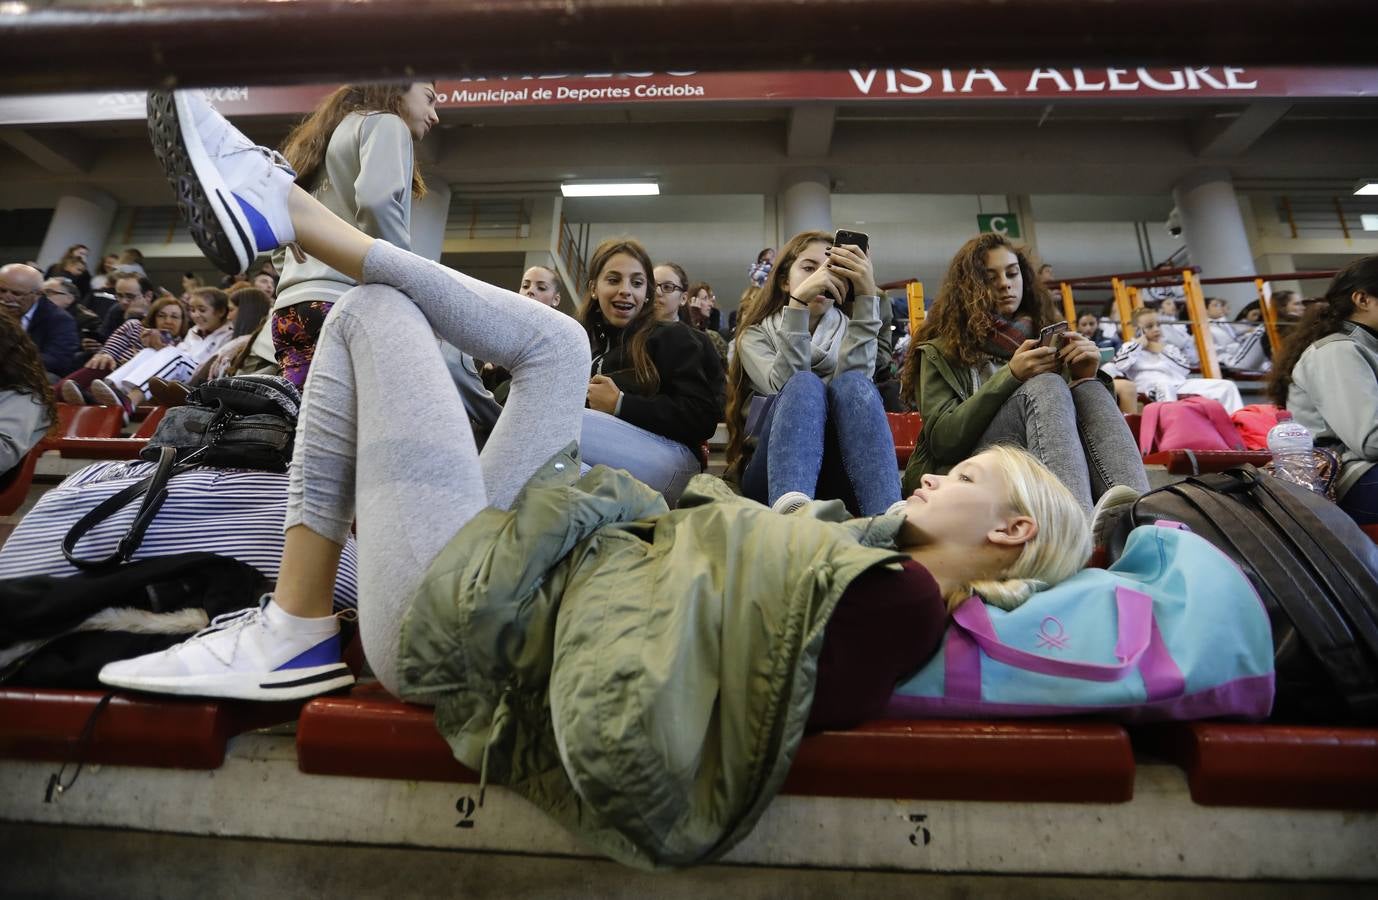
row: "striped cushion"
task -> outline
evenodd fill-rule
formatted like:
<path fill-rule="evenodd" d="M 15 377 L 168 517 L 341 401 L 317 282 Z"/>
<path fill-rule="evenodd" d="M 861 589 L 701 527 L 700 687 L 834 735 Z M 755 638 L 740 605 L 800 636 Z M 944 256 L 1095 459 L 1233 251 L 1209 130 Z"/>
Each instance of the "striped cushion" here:
<path fill-rule="evenodd" d="M 288 475 L 260 471 L 198 468 L 176 476 L 170 484 L 168 497 L 152 522 L 134 559 L 140 559 L 193 551 L 215 552 L 250 564 L 272 579 L 277 578 L 283 546 L 283 529 L 287 503 Z M 77 571 L 62 557 L 61 541 L 77 519 L 104 499 L 152 473 L 154 462 L 98 462 L 80 470 L 43 495 L 0 549 L 0 579 L 33 575 L 70 575 Z M 86 535 L 76 549 L 84 558 L 98 558 L 111 553 L 133 518 L 139 504 L 131 503 Z M 334 604 L 336 610 L 357 607 L 357 574 L 356 547 L 352 536 L 344 548 L 337 575 Z"/>

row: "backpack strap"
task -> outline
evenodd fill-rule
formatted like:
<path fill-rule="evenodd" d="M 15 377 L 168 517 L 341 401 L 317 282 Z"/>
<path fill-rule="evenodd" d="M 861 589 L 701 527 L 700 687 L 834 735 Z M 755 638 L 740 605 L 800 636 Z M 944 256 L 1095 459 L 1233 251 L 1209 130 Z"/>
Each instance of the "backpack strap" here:
<path fill-rule="evenodd" d="M 167 484 L 175 475 L 194 467 L 190 465 L 175 465 L 176 448 L 162 446 L 154 473 L 108 498 L 87 513 L 71 527 L 62 543 L 62 552 L 68 562 L 79 569 L 93 570 L 113 567 L 128 561 L 140 545 L 147 529 L 167 496 Z M 76 544 L 95 527 L 140 495 L 143 500 L 127 533 L 121 538 L 113 552 L 102 559 L 90 560 L 79 558 L 75 552 Z"/>

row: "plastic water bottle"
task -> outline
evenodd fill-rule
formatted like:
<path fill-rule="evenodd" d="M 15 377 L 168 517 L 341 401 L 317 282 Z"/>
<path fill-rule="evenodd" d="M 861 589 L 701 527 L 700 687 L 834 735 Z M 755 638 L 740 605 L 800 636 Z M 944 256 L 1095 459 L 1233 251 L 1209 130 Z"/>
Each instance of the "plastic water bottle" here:
<path fill-rule="evenodd" d="M 1310 430 L 1293 420 L 1290 411 L 1279 411 L 1279 421 L 1267 433 L 1267 446 L 1272 455 L 1274 476 L 1284 479 L 1317 492 L 1321 492 L 1321 486 L 1317 483 L 1313 453 L 1314 440 Z"/>

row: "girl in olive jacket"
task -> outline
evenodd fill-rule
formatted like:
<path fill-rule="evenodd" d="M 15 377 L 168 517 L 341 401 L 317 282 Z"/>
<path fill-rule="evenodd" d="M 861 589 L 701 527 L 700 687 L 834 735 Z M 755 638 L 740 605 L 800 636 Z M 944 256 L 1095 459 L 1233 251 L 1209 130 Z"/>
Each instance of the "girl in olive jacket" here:
<path fill-rule="evenodd" d="M 1089 517 L 1094 503 L 1113 486 L 1124 485 L 1142 494 L 1149 488 L 1137 446 L 1113 397 L 1098 380 L 1099 348 L 1069 327 L 1057 347 L 1040 345 L 1035 339 L 1043 327 L 1057 321 L 1049 293 L 1036 276 L 1026 253 L 1000 234 L 983 234 L 968 241 L 953 258 L 938 299 L 930 311 L 904 367 L 903 389 L 924 419 L 903 479 L 905 493 L 917 488 L 924 474 L 945 472 L 983 448 L 1003 442 L 1026 448 L 1052 470 L 1079 500 Z"/>

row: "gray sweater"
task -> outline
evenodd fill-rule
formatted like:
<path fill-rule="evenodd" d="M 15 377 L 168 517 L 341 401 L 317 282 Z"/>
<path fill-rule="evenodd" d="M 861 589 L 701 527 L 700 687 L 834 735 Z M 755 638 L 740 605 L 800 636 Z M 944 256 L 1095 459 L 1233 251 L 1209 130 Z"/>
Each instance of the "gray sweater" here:
<path fill-rule="evenodd" d="M 0 477 L 7 473 L 17 465 L 29 451 L 44 437 L 50 424 L 46 408 L 27 391 L 0 390 Z"/>
<path fill-rule="evenodd" d="M 1311 431 L 1318 446 L 1329 446 L 1341 454 L 1342 468 L 1336 487 L 1340 497 L 1378 461 L 1378 336 L 1356 324 L 1345 322 L 1343 331 L 1318 340 L 1304 351 L 1294 367 L 1286 405 L 1296 421 Z"/>
<path fill-rule="evenodd" d="M 808 309 L 785 307 L 782 311 L 745 330 L 738 346 L 742 365 L 754 393 L 765 396 L 777 394 L 796 372 L 817 369 L 823 361 L 818 350 L 812 346 L 808 323 Z M 879 308 L 882 298 L 874 296 L 857 296 L 839 349 L 835 367 L 823 380 L 829 380 L 854 369 L 861 370 L 870 378 L 875 370 L 877 354 L 877 336 L 881 326 Z"/>

